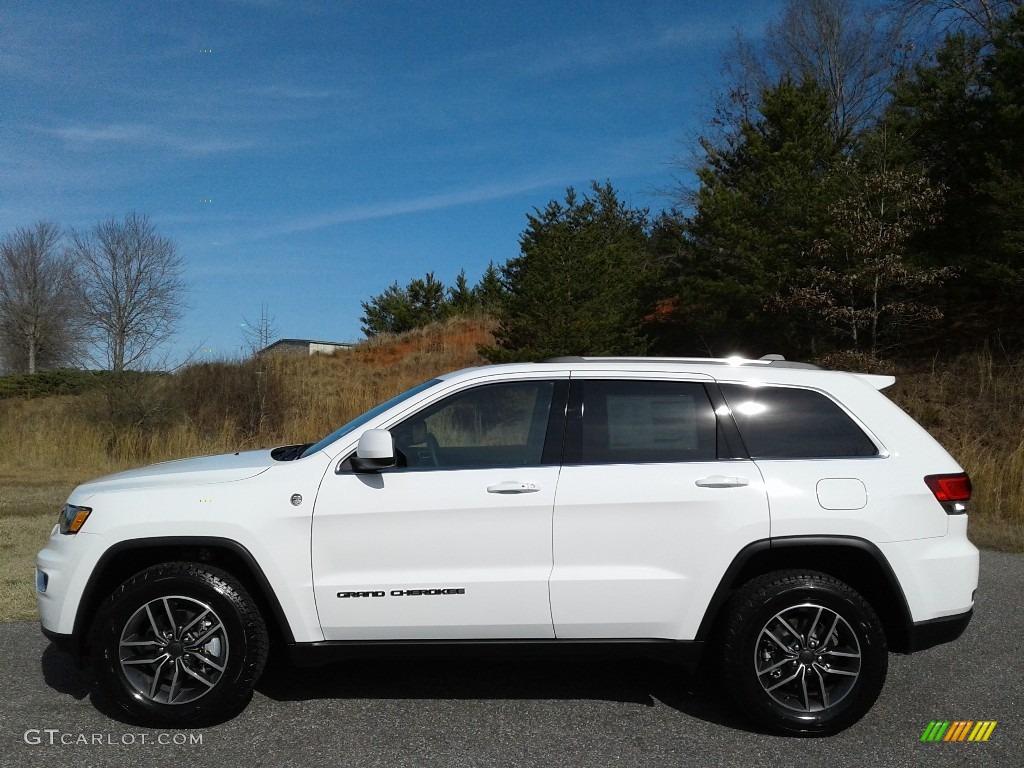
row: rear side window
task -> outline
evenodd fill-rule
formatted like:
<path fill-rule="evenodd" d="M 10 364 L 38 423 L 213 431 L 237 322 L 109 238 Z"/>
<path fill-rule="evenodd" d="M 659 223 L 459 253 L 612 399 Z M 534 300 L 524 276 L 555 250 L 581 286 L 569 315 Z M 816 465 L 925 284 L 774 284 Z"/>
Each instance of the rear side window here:
<path fill-rule="evenodd" d="M 835 403 L 820 393 L 798 388 L 720 384 L 721 388 L 737 424 L 743 441 L 751 457 L 764 459 L 860 457 L 878 455 L 878 449 L 857 424 Z"/>
<path fill-rule="evenodd" d="M 588 464 L 613 463 L 712 461 L 716 459 L 716 421 L 710 402 L 702 384 L 689 382 L 631 380 L 611 381 L 585 380 L 583 397 L 581 461 Z"/>

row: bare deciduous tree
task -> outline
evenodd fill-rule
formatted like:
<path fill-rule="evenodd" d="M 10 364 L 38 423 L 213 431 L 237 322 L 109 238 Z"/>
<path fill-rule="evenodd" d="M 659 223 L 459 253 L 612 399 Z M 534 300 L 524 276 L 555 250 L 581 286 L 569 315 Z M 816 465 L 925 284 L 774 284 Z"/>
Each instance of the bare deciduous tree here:
<path fill-rule="evenodd" d="M 274 326 L 275 318 L 268 313 L 268 305 L 263 303 L 258 321 L 252 322 L 243 316 L 244 333 L 250 353 L 250 359 L 255 379 L 255 401 L 254 405 L 255 431 L 259 434 L 263 434 L 269 420 L 268 403 L 268 394 L 270 373 L 265 356 L 261 354 L 270 344 L 272 339 L 276 337 L 276 330 Z"/>
<path fill-rule="evenodd" d="M 72 262 L 59 250 L 63 232 L 52 222 L 40 221 L 30 228 L 19 228 L 5 238 L 0 245 L 0 352 L 8 369 L 34 373 L 37 369 L 68 364 L 76 357 L 81 339 L 79 317 L 78 282 Z"/>
<path fill-rule="evenodd" d="M 710 121 L 711 141 L 727 146 L 740 120 L 749 116 L 760 95 L 787 77 L 797 81 L 813 80 L 828 95 L 832 116 L 832 134 L 837 143 L 845 143 L 879 114 L 888 97 L 888 92 L 899 72 L 907 65 L 912 50 L 905 39 L 904 14 L 894 13 L 878 3 L 865 3 L 854 0 L 787 0 L 778 19 L 768 25 L 760 42 L 738 37 L 722 65 L 728 88 L 715 105 L 715 114 Z"/>
<path fill-rule="evenodd" d="M 115 372 L 140 366 L 158 348 L 172 336 L 183 313 L 182 298 L 186 288 L 182 276 L 184 266 L 173 241 L 158 234 L 146 215 L 131 212 L 122 221 L 114 218 L 101 222 L 87 233 L 72 233 L 72 250 L 83 278 L 86 317 L 97 349 L 97 357 Z"/>
<path fill-rule="evenodd" d="M 994 40 L 1000 21 L 1020 9 L 1024 4 L 1024 0 L 891 0 L 891 4 L 903 18 L 922 20 L 929 25 L 936 25 L 945 30 L 964 29 L 980 36 L 990 44 Z"/>
<path fill-rule="evenodd" d="M 853 0 L 789 0 L 780 21 L 768 26 L 766 55 L 779 71 L 815 80 L 829 96 L 833 112 L 833 133 L 841 142 L 862 128 L 879 113 L 897 74 L 905 65 L 905 58 L 909 50 L 904 39 L 904 30 L 898 19 L 885 14 L 881 8 Z"/>
<path fill-rule="evenodd" d="M 275 317 L 268 314 L 268 307 L 267 303 L 261 303 L 261 313 L 258 320 L 254 322 L 243 316 L 243 333 L 250 356 L 254 357 L 268 346 L 276 336 Z"/>

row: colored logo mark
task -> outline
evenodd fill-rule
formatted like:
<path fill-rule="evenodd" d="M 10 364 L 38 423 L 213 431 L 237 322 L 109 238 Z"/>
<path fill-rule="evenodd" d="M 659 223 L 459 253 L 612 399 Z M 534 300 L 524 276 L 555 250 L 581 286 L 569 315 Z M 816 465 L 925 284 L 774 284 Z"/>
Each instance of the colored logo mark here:
<path fill-rule="evenodd" d="M 996 727 L 998 721 L 931 721 L 921 735 L 921 742 L 938 742 L 987 741 Z"/>

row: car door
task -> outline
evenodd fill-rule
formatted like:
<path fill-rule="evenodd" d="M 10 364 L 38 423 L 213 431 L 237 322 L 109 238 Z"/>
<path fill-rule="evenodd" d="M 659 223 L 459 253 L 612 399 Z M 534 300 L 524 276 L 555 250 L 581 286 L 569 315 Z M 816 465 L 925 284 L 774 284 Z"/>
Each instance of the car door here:
<path fill-rule="evenodd" d="M 643 638 L 692 639 L 721 577 L 738 551 L 751 542 L 769 537 L 769 514 L 764 485 L 756 465 L 724 445 L 728 437 L 719 427 L 706 384 L 713 384 L 710 377 L 633 373 L 586 372 L 573 373 L 563 467 L 556 496 L 553 535 L 554 566 L 550 586 L 553 619 L 557 638 Z"/>
<path fill-rule="evenodd" d="M 544 376 L 470 386 L 431 404 L 390 427 L 400 466 L 370 474 L 355 473 L 345 460 L 324 479 L 314 509 L 312 538 L 314 589 L 321 623 L 326 640 L 553 638 L 548 587 L 552 563 L 551 526 L 568 382 L 549 372 Z"/>

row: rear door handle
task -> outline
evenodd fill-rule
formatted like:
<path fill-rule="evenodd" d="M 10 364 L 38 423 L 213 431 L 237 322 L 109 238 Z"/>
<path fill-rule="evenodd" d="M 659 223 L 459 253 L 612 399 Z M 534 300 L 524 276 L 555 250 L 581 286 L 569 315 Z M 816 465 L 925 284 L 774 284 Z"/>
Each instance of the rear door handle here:
<path fill-rule="evenodd" d="M 541 488 L 536 484 L 531 482 L 509 481 L 504 481 L 487 487 L 487 492 L 501 494 L 512 494 L 531 493 L 538 492 Z"/>
<path fill-rule="evenodd" d="M 712 475 L 707 477 L 696 480 L 694 484 L 700 487 L 719 488 L 741 487 L 749 485 L 749 481 L 746 477 L 741 477 L 717 475 Z"/>

